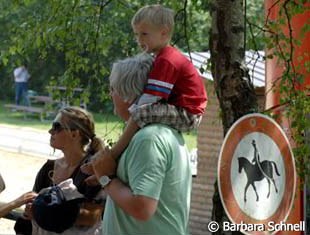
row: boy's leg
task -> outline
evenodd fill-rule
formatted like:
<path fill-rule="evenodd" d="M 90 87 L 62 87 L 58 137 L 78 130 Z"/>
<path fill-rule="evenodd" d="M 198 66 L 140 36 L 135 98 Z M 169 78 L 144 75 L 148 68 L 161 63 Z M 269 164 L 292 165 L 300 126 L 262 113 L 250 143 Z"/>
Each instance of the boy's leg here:
<path fill-rule="evenodd" d="M 202 116 L 189 113 L 183 108 L 178 107 L 166 103 L 162 103 L 158 102 L 160 103 L 149 104 L 141 106 L 132 114 L 132 118 L 139 127 L 142 127 L 148 124 L 153 123 L 160 123 L 168 125 L 182 132 L 187 132 L 192 130 L 197 129 L 201 120 Z"/>
<path fill-rule="evenodd" d="M 132 138 L 139 128 L 152 123 L 160 123 L 168 125 L 182 132 L 187 132 L 192 130 L 197 129 L 202 117 L 201 115 L 196 115 L 188 113 L 185 109 L 164 103 L 157 103 L 151 104 L 143 105 L 131 112 L 131 117 L 127 123 L 126 127 L 119 139 L 111 149 L 112 157 L 116 159 L 118 158 L 128 145 Z"/>

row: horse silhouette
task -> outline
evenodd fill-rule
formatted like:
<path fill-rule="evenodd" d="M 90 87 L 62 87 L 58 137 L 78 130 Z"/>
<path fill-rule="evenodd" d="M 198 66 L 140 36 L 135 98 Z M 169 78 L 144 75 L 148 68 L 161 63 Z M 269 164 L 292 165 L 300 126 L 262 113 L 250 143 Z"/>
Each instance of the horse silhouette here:
<path fill-rule="evenodd" d="M 268 191 L 267 198 L 269 198 L 270 194 L 270 181 L 272 181 L 275 188 L 276 193 L 278 193 L 278 190 L 276 186 L 275 182 L 273 178 L 273 165 L 277 175 L 280 176 L 275 162 L 273 161 L 264 160 L 258 164 L 257 163 L 253 164 L 246 158 L 244 157 L 239 157 L 238 160 L 239 170 L 238 170 L 240 174 L 243 168 L 245 172 L 248 180 L 244 190 L 244 199 L 245 203 L 247 201 L 246 197 L 246 193 L 250 185 L 252 186 L 255 192 L 256 196 L 256 201 L 260 200 L 259 199 L 259 196 L 256 189 L 255 184 L 256 181 L 260 181 L 266 178 L 268 183 Z"/>

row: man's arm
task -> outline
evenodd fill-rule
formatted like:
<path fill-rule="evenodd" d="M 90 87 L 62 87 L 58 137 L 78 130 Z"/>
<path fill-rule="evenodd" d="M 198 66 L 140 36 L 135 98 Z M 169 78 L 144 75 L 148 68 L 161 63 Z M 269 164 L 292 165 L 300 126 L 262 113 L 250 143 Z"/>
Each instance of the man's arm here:
<path fill-rule="evenodd" d="M 128 214 L 135 218 L 135 219 L 145 221 L 151 218 L 155 212 L 157 208 L 158 201 L 149 197 L 137 195 L 134 195 L 129 187 L 123 184 L 122 181 L 115 177 L 104 189 L 105 191 L 118 206 Z"/>
<path fill-rule="evenodd" d="M 126 213 L 139 220 L 147 220 L 156 212 L 158 201 L 149 197 L 136 195 L 133 194 L 131 189 L 127 186 L 118 178 L 114 178 L 104 189 L 105 191 L 118 206 L 126 212 Z M 106 153 L 102 156 L 92 160 L 92 167 L 98 180 L 102 175 L 115 175 L 116 167 L 116 163 L 114 158 L 106 151 L 102 151 Z"/>

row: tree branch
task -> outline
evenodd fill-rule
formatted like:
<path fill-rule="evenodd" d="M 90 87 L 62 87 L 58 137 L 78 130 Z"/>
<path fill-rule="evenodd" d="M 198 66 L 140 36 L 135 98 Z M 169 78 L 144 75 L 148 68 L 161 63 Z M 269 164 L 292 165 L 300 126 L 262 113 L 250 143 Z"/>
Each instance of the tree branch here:
<path fill-rule="evenodd" d="M 290 65 L 292 66 L 293 74 L 294 77 L 291 82 L 292 82 L 293 88 L 295 87 L 295 79 L 294 79 L 296 75 L 296 71 L 295 66 L 293 62 L 294 47 L 293 42 L 293 32 L 291 22 L 291 17 L 288 11 L 287 6 L 287 4 L 291 1 L 287 0 L 286 0 L 284 4 L 283 5 L 284 10 L 287 21 L 287 23 L 289 31 L 289 57 L 286 61 L 287 64 L 286 75 L 288 75 L 290 71 Z"/>

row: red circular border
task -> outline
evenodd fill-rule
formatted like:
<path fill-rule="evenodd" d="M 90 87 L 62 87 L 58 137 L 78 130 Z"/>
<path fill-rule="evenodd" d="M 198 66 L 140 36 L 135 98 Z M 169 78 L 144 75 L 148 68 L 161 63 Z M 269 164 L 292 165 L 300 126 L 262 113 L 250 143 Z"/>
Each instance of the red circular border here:
<path fill-rule="evenodd" d="M 263 224 L 267 225 L 269 221 L 279 223 L 286 220 L 293 202 L 295 191 L 296 174 L 295 173 L 295 166 L 292 153 L 289 142 L 281 128 L 275 121 L 268 117 L 261 114 L 249 114 L 239 119 L 231 128 L 227 134 L 223 143 L 219 159 L 218 168 L 218 183 L 221 199 L 225 210 L 230 219 L 235 223 L 239 224 L 242 222 L 246 224 Z M 231 164 L 233 155 L 238 144 L 244 136 L 254 132 L 260 132 L 265 134 L 271 138 L 276 144 L 282 155 L 285 168 L 285 189 L 286 189 L 281 202 L 276 212 L 268 218 L 263 220 L 258 220 L 247 215 L 241 210 L 234 196 L 230 176 Z M 255 235 L 266 234 L 263 232 L 258 232 L 254 231 L 249 233 Z M 292 193 L 288 192 L 292 189 Z"/>

